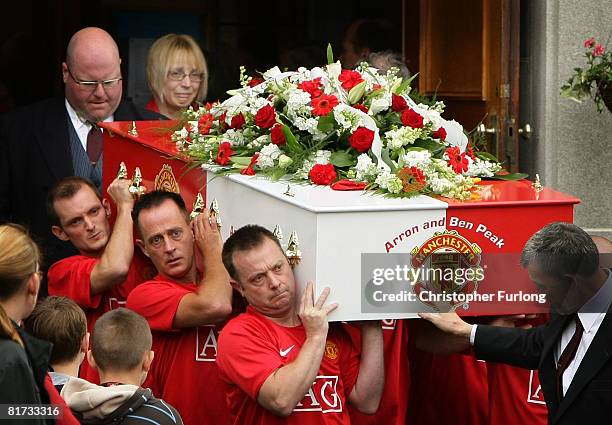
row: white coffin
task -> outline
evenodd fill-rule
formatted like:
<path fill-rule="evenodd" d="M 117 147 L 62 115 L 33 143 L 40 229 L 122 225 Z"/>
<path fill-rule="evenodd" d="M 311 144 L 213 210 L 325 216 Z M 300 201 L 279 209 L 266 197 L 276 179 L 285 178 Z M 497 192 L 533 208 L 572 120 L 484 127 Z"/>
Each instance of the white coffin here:
<path fill-rule="evenodd" d="M 409 252 L 412 246 L 421 244 L 433 233 L 421 231 L 410 235 L 410 229 L 430 221 L 443 219 L 448 207 L 446 203 L 427 196 L 420 196 L 410 199 L 390 199 L 360 191 L 334 191 L 328 187 L 290 184 L 294 196 L 286 196 L 287 183 L 275 182 L 261 178 L 235 175 L 220 177 L 208 172 L 207 200 L 217 199 L 223 224 L 222 235 L 226 240 L 232 226 L 237 229 L 246 224 L 258 224 L 272 231 L 276 225 L 280 226 L 284 235 L 283 246 L 287 244 L 290 232 L 297 231 L 303 258 L 295 270 L 296 279 L 301 291 L 308 281 L 314 281 L 317 295 L 327 286 L 332 287 L 328 302 L 336 302 L 340 305 L 330 316 L 331 321 L 341 321 L 416 317 L 416 313 L 362 313 L 361 298 L 361 253 L 386 253 L 386 242 L 393 241 L 401 232 L 410 237 L 410 244 L 405 243 L 394 252 Z"/>

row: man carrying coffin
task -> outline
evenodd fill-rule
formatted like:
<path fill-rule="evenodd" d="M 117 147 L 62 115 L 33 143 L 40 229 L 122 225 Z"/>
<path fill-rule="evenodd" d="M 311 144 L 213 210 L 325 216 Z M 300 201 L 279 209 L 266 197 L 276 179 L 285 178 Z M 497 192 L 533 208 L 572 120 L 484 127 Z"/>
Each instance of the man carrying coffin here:
<path fill-rule="evenodd" d="M 158 273 L 155 278 L 139 286 L 129 295 L 127 307 L 137 312 L 147 320 L 153 332 L 153 350 L 156 354 L 149 377 L 143 386 L 152 388 L 154 394 L 172 404 L 179 411 L 186 425 L 225 424 L 229 422 L 225 397 L 216 364 L 218 335 L 222 324 L 232 312 L 232 290 L 227 272 L 221 260 L 222 241 L 215 222 L 210 220 L 207 210 L 195 217 L 191 223 L 182 198 L 175 192 L 155 191 L 142 196 L 134 207 L 133 217 L 141 239 L 137 239 L 138 245 L 154 264 Z M 195 254 L 197 248 L 203 260 L 203 270 L 197 270 Z"/>
<path fill-rule="evenodd" d="M 52 232 L 59 240 L 71 242 L 80 254 L 62 259 L 51 266 L 48 273 L 49 294 L 68 297 L 73 300 L 86 312 L 88 331 L 91 332 L 96 320 L 106 312 L 125 305 L 128 295 L 132 289 L 145 280 L 152 267 L 145 258 L 134 254 L 133 229 L 131 214 L 134 201 L 129 191 L 131 181 L 117 177 L 109 186 L 107 192 L 116 204 L 117 214 L 112 233 L 109 221 L 111 210 L 108 199 L 102 199 L 96 188 L 90 181 L 80 177 L 68 177 L 58 182 L 50 191 L 47 204 L 47 208 L 52 224 Z M 91 382 L 98 383 L 98 374 L 85 360 L 81 367 L 79 376 Z"/>
<path fill-rule="evenodd" d="M 296 285 L 292 269 L 279 243 L 272 233 L 262 227 L 251 225 L 239 229 L 226 241 L 223 251 L 223 261 L 230 275 L 232 284 L 246 299 L 249 305 L 247 311 L 228 323 L 220 336 L 218 362 L 221 378 L 228 384 L 227 399 L 234 424 L 349 424 L 350 420 L 346 405 L 347 400 L 364 413 L 374 413 L 378 409 L 384 382 L 383 339 L 379 321 L 366 322 L 361 325 L 362 349 L 360 358 L 341 326 L 328 325 L 327 315 L 336 308 L 337 304 L 324 305 L 330 290 L 325 289 L 315 302 L 313 282 L 309 282 L 297 306 L 296 301 Z"/>

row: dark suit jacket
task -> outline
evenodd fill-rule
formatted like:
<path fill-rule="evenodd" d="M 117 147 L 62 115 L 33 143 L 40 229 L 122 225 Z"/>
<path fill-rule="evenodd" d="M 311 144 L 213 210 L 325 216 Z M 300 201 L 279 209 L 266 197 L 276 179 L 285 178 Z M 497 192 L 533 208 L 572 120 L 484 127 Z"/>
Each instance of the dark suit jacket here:
<path fill-rule="evenodd" d="M 612 305 L 602 322 L 565 395 L 560 403 L 557 397 L 556 380 L 556 367 L 554 359 L 554 350 L 571 316 L 554 315 L 546 325 L 527 330 L 515 328 L 506 328 L 478 325 L 475 336 L 474 347 L 477 357 L 489 361 L 504 363 L 529 369 L 538 369 L 542 388 L 548 409 L 548 423 L 557 425 L 608 423 L 612 406 Z"/>
<path fill-rule="evenodd" d="M 10 112 L 0 117 L 0 221 L 18 222 L 27 226 L 42 247 L 45 258 L 45 270 L 56 261 L 77 253 L 70 244 L 59 241 L 51 232 L 45 204 L 48 191 L 55 183 L 63 178 L 74 174 L 70 149 L 69 132 L 69 118 L 66 110 L 64 96 L 45 100 Z M 114 115 L 115 121 L 148 120 L 160 119 L 160 115 L 137 107 L 128 102 L 121 102 Z"/>

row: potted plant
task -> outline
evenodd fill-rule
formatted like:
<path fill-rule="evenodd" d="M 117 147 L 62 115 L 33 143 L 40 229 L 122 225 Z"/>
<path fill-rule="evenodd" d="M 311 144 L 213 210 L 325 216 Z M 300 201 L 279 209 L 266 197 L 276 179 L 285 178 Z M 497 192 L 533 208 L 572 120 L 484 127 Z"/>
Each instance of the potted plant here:
<path fill-rule="evenodd" d="M 605 106 L 612 112 L 612 52 L 606 50 L 602 44 L 597 43 L 594 36 L 584 41 L 585 54 L 587 61 L 587 66 L 583 68 L 578 67 L 574 68 L 574 73 L 561 88 L 561 95 L 579 102 L 586 97 L 591 97 L 596 104 L 598 112 L 602 112 Z"/>

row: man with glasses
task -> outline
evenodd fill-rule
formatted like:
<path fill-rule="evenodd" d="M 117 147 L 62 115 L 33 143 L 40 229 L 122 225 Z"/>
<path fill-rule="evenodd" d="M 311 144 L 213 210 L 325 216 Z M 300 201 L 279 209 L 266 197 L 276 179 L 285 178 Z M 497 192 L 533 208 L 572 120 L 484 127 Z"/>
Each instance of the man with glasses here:
<path fill-rule="evenodd" d="M 136 108 L 133 104 L 122 101 L 122 77 L 118 47 L 110 35 L 100 28 L 85 28 L 74 34 L 67 47 L 66 60 L 62 65 L 62 74 L 65 85 L 64 96 L 50 99 L 20 109 L 0 117 L 0 219 L 22 223 L 28 226 L 42 243 L 48 265 L 75 253 L 74 248 L 68 243 L 59 241 L 50 234 L 51 225 L 45 213 L 45 200 L 50 187 L 62 178 L 75 175 L 91 180 L 100 189 L 102 182 L 102 130 L 95 124 L 104 121 L 124 121 L 151 119 L 159 119 L 160 115 Z"/>

